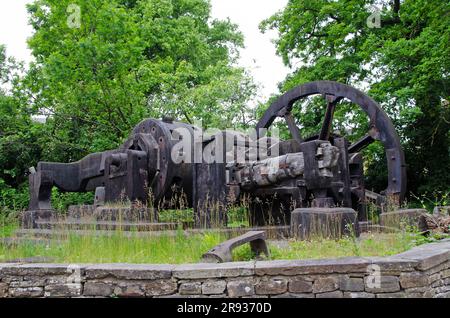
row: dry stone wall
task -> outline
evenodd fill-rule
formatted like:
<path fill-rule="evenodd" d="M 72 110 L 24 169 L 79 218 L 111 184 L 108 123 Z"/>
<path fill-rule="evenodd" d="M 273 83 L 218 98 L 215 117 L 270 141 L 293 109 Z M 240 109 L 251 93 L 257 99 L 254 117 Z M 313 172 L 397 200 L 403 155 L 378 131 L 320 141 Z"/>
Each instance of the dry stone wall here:
<path fill-rule="evenodd" d="M 249 297 L 254 298 L 280 297 L 293 298 L 450 298 L 450 239 L 441 242 L 420 246 L 401 254 L 389 257 L 360 258 L 358 257 L 326 260 L 264 261 L 217 264 L 166 265 L 97 264 L 93 265 L 25 264 L 0 264 L 0 297 L 175 297 L 198 298 L 202 297 L 221 298 Z"/>

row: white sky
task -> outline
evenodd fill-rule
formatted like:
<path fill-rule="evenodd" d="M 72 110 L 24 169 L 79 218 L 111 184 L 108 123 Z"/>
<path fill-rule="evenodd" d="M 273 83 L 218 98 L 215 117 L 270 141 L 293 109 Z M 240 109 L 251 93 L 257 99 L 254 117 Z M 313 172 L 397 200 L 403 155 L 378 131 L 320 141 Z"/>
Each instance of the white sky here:
<path fill-rule="evenodd" d="M 261 85 L 261 98 L 263 102 L 273 93 L 278 92 L 277 84 L 284 79 L 289 71 L 283 64 L 281 58 L 275 55 L 275 47 L 271 40 L 276 37 L 276 33 L 272 32 L 261 34 L 258 27 L 260 22 L 282 8 L 287 4 L 287 0 L 212 0 L 212 17 L 221 19 L 230 18 L 232 22 L 238 24 L 245 37 L 245 49 L 242 50 L 240 64 L 250 70 L 256 82 Z M 30 0 L 0 0 L 0 44 L 7 45 L 7 54 L 27 63 L 32 59 L 31 54 L 27 47 L 26 40 L 32 33 L 32 29 L 28 24 L 28 19 L 25 4 L 33 1 Z"/>

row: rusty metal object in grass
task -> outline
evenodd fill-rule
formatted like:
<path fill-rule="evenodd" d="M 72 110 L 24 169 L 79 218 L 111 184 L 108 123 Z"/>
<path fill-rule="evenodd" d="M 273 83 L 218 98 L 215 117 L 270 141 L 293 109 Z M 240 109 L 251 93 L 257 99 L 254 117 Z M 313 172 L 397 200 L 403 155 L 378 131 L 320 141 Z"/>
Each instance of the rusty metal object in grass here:
<path fill-rule="evenodd" d="M 232 262 L 232 252 L 234 249 L 247 243 L 249 243 L 251 248 L 252 253 L 253 253 L 258 257 L 262 254 L 266 254 L 266 257 L 271 257 L 266 243 L 266 233 L 263 231 L 251 231 L 245 234 L 229 240 L 220 244 L 209 251 L 202 256 L 202 261 L 206 263 L 219 263 Z"/>

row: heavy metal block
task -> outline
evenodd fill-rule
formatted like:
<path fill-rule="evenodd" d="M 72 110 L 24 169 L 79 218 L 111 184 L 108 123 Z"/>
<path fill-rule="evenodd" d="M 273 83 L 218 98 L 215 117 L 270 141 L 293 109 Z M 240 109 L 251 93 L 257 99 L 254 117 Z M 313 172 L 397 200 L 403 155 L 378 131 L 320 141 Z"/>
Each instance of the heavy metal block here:
<path fill-rule="evenodd" d="M 357 225 L 357 214 L 353 209 L 347 208 L 301 208 L 293 211 L 291 215 L 291 233 L 293 237 L 303 240 L 313 239 L 319 237 L 319 238 L 338 239 L 345 235 L 350 235 L 359 236 Z"/>

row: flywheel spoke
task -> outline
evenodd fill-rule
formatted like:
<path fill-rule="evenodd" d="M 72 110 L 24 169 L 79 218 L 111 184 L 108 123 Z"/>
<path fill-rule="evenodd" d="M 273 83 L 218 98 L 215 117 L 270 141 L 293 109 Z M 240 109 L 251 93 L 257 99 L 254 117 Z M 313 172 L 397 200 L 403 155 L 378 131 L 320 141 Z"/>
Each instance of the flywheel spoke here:
<path fill-rule="evenodd" d="M 350 146 L 348 150 L 349 150 L 349 153 L 355 153 L 359 152 L 374 142 L 376 140 L 369 134 L 368 134 Z"/>
<path fill-rule="evenodd" d="M 331 132 L 332 127 L 332 123 L 336 106 L 337 104 L 341 99 L 331 95 L 326 95 L 327 103 L 327 107 L 324 120 L 322 126 L 321 131 L 319 137 L 320 140 L 329 140 Z"/>
<path fill-rule="evenodd" d="M 300 143 L 304 142 L 303 141 L 300 131 L 298 127 L 292 114 L 293 113 L 287 112 L 284 116 L 285 119 L 288 126 L 289 131 L 290 131 L 293 138 L 295 140 Z"/>

